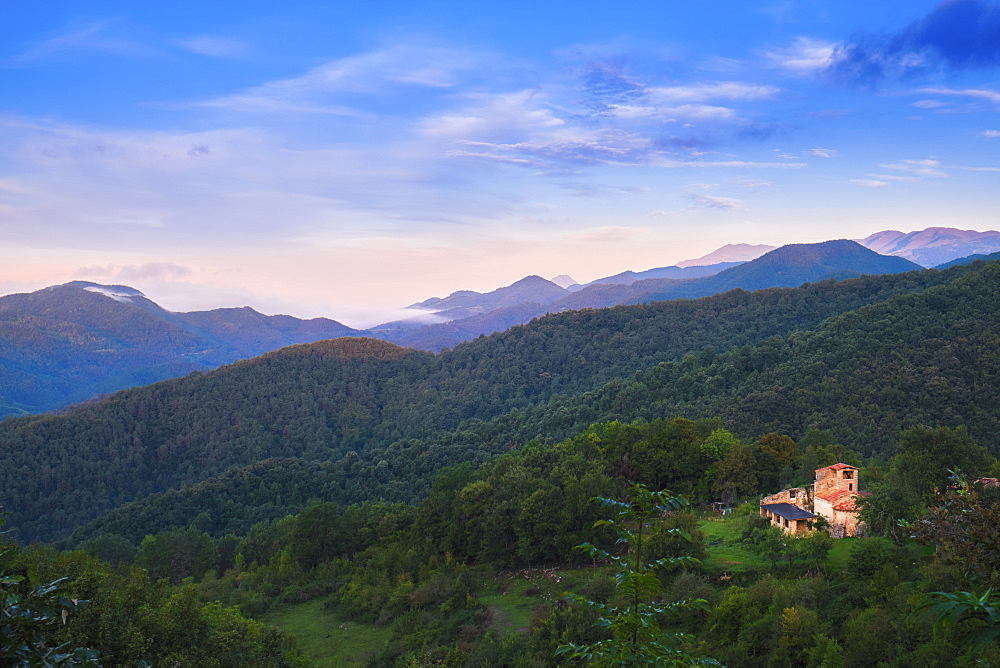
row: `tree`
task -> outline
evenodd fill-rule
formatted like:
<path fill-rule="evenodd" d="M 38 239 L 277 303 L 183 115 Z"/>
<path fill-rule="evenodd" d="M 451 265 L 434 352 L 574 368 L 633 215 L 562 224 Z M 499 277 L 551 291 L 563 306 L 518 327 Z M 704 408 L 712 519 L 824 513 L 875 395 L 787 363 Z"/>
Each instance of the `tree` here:
<path fill-rule="evenodd" d="M 72 643 L 57 644 L 53 641 L 55 629 L 59 623 L 65 624 L 68 615 L 83 609 L 88 602 L 69 598 L 64 577 L 44 584 L 32 585 L 24 576 L 5 573 L 17 551 L 13 546 L 0 544 L 0 665 L 48 666 L 55 665 L 98 665 L 96 651 L 83 647 L 72 647 Z M 0 516 L 0 526 L 6 521 Z"/>
<path fill-rule="evenodd" d="M 935 559 L 953 569 L 959 581 L 978 587 L 994 587 L 1000 584 L 1000 552 L 996 532 L 1000 522 L 1000 500 L 984 501 L 979 490 L 955 474 L 947 492 L 941 495 L 936 505 L 930 508 L 915 522 L 902 524 L 912 535 L 917 542 L 936 545 Z"/>
<path fill-rule="evenodd" d="M 969 475 L 978 476 L 988 469 L 993 460 L 987 449 L 975 443 L 964 426 L 952 429 L 946 427 L 936 428 L 917 426 L 903 431 L 900 437 L 899 452 L 892 460 L 892 473 L 900 482 L 901 487 L 911 493 L 926 500 L 932 499 L 936 491 L 942 491 L 952 484 L 952 471 L 960 470 Z"/>
<path fill-rule="evenodd" d="M 780 487 L 782 482 L 790 482 L 793 474 L 793 468 L 798 459 L 799 451 L 794 441 L 788 436 L 775 433 L 770 433 L 761 437 L 758 441 L 759 448 L 758 467 L 761 485 L 768 489 Z"/>
<path fill-rule="evenodd" d="M 923 607 L 925 611 L 924 619 L 933 619 L 935 630 L 942 631 L 949 635 L 959 627 L 959 643 L 963 650 L 972 656 L 976 655 L 991 643 L 1000 638 L 1000 600 L 993 597 L 992 590 L 987 590 L 981 597 L 969 592 L 948 593 L 944 592 L 933 592 Z"/>
<path fill-rule="evenodd" d="M 893 478 L 882 482 L 869 484 L 870 497 L 858 497 L 857 503 L 860 508 L 859 519 L 868 534 L 890 537 L 897 545 L 903 545 L 910 537 L 910 532 L 905 525 L 901 524 L 899 520 L 912 521 L 918 513 L 919 502 L 915 495 L 908 492 L 897 479 Z"/>
<path fill-rule="evenodd" d="M 820 529 L 812 532 L 805 536 L 795 540 L 796 549 L 802 558 L 813 561 L 818 571 L 820 567 L 820 562 L 826 559 L 829 552 L 832 549 L 834 540 L 827 531 Z"/>
<path fill-rule="evenodd" d="M 736 442 L 716 467 L 716 476 L 712 486 L 713 492 L 720 494 L 726 503 L 732 503 L 733 499 L 741 495 L 750 494 L 756 491 L 758 484 L 758 480 L 756 472 L 757 460 L 752 446 Z"/>
<path fill-rule="evenodd" d="M 658 522 L 664 513 L 678 510 L 687 504 L 685 499 L 670 495 L 667 491 L 652 492 L 643 485 L 634 483 L 629 489 L 631 500 L 626 502 L 602 498 L 593 499 L 603 506 L 614 509 L 617 515 L 616 520 L 600 520 L 594 525 L 613 527 L 619 535 L 618 544 L 628 546 L 623 556 L 614 555 L 589 543 L 577 546 L 596 559 L 610 559 L 616 566 L 615 585 L 617 593 L 625 599 L 625 606 L 617 607 L 595 602 L 578 595 L 566 594 L 567 598 L 600 611 L 599 626 L 610 632 L 611 637 L 589 645 L 565 644 L 556 649 L 557 655 L 596 661 L 601 665 L 620 666 L 649 665 L 719 665 L 714 659 L 691 656 L 684 647 L 695 639 L 690 634 L 665 632 L 660 627 L 660 617 L 676 614 L 686 609 L 707 607 L 707 602 L 702 599 L 665 604 L 660 601 L 662 587 L 656 572 L 658 568 L 694 564 L 698 561 L 691 557 L 670 557 L 647 563 L 645 551 L 651 538 L 662 532 L 683 533 L 677 529 L 663 529 Z"/>
<path fill-rule="evenodd" d="M 752 552 L 770 559 L 773 571 L 777 569 L 777 562 L 785 553 L 788 543 L 788 536 L 784 531 L 773 525 L 751 528 L 749 536 L 743 540 Z"/>
<path fill-rule="evenodd" d="M 207 570 L 214 569 L 218 562 L 218 550 L 213 540 L 205 533 L 193 528 L 178 528 L 170 531 L 146 537 L 140 546 L 135 558 L 135 563 L 145 568 L 153 578 L 168 578 L 176 585 L 189 575 L 200 580 Z"/>

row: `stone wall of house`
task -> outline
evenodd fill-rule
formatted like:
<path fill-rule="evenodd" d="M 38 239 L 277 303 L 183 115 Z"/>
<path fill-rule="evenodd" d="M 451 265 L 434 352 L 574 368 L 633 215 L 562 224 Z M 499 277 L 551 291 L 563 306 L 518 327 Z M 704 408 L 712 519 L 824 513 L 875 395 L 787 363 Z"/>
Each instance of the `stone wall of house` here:
<path fill-rule="evenodd" d="M 777 503 L 788 503 L 807 510 L 811 510 L 812 504 L 807 488 L 790 488 L 764 498 L 759 502 L 762 505 Z"/>
<path fill-rule="evenodd" d="M 834 509 L 833 524 L 843 526 L 844 536 L 856 536 L 858 529 L 858 514 L 856 510 L 847 511 Z"/>
<path fill-rule="evenodd" d="M 835 538 L 858 535 L 858 513 L 854 500 L 859 496 L 868 495 L 868 492 L 859 492 L 859 473 L 857 467 L 839 463 L 835 465 L 816 470 L 815 484 L 810 488 L 790 488 L 763 498 L 760 502 L 762 506 L 778 503 L 787 503 L 812 512 L 825 518 L 830 525 L 829 532 Z M 787 521 L 765 512 L 762 507 L 762 514 L 789 533 L 808 532 L 807 523 L 803 520 L 799 525 L 792 521 Z"/>
<path fill-rule="evenodd" d="M 858 469 L 847 465 L 839 464 L 816 470 L 816 477 L 814 485 L 814 494 L 820 495 L 842 490 L 856 493 L 858 489 Z"/>

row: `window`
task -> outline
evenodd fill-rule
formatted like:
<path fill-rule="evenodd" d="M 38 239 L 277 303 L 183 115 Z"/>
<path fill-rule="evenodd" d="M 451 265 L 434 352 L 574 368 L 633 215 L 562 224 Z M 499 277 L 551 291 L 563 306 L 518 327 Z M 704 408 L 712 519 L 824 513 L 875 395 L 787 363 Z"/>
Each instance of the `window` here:
<path fill-rule="evenodd" d="M 844 479 L 852 479 L 853 477 L 853 471 L 849 470 L 844 470 L 843 475 Z"/>

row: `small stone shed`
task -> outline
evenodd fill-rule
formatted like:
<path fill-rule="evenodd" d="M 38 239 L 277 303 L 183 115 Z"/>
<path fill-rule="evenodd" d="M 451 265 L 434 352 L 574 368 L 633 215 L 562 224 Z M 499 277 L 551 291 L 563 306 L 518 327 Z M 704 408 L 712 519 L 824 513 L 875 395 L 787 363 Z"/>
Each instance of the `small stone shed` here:
<path fill-rule="evenodd" d="M 761 506 L 761 515 L 770 519 L 772 523 L 780 527 L 788 533 L 794 535 L 808 532 L 810 530 L 808 523 L 815 518 L 815 514 L 798 506 L 787 503 L 772 503 Z"/>

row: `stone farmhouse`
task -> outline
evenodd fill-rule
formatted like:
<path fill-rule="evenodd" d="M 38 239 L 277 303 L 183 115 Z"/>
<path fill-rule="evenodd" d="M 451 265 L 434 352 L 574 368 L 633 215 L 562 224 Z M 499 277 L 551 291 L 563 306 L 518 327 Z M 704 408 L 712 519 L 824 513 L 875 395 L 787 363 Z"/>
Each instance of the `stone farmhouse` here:
<path fill-rule="evenodd" d="M 762 499 L 760 503 L 760 514 L 770 520 L 772 524 L 793 535 L 804 533 L 812 530 L 812 523 L 818 517 L 824 517 L 829 525 L 829 531 L 833 537 L 855 536 L 858 532 L 858 514 L 857 499 L 871 494 L 859 490 L 859 468 L 841 463 L 816 470 L 815 483 L 808 488 L 790 488 Z"/>

